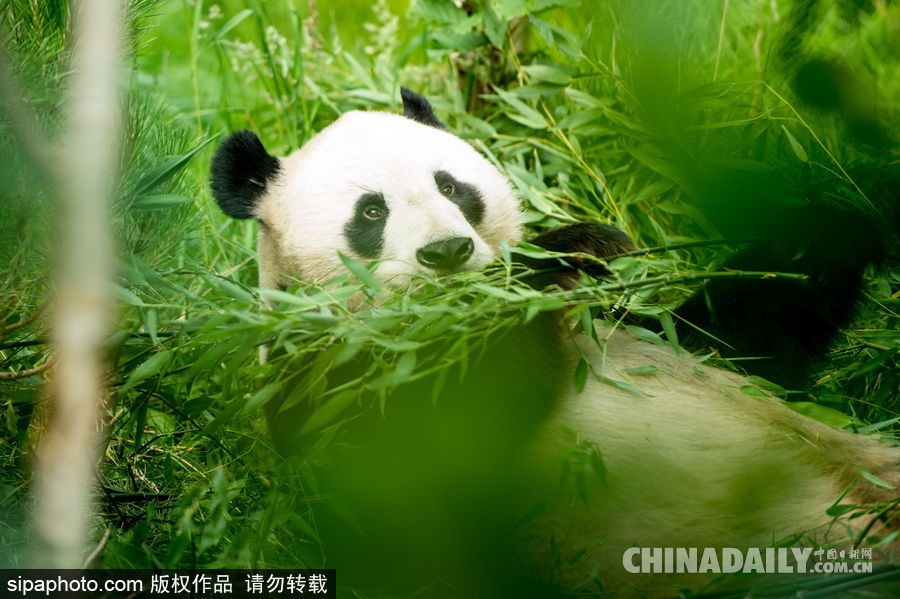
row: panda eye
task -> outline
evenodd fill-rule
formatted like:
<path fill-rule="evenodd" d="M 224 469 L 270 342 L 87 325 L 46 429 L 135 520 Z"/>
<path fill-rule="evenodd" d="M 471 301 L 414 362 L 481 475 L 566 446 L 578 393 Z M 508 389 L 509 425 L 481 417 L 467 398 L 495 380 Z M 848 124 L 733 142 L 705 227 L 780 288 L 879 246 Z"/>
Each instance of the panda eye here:
<path fill-rule="evenodd" d="M 380 208 L 376 206 L 370 206 L 364 209 L 363 213 L 366 218 L 370 220 L 377 220 L 382 218 L 384 214 Z"/>
<path fill-rule="evenodd" d="M 448 183 L 440 188 L 440 192 L 447 197 L 452 196 L 456 190 L 455 185 Z"/>

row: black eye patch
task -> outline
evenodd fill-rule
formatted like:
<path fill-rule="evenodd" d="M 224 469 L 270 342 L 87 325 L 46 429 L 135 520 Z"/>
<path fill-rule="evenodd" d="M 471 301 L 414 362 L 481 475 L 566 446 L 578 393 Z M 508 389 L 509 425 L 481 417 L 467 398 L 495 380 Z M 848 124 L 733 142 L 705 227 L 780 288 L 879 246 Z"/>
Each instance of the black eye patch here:
<path fill-rule="evenodd" d="M 436 171 L 433 176 L 439 192 L 453 202 L 459 207 L 467 221 L 474 227 L 478 226 L 483 220 L 485 206 L 481 194 L 475 186 L 458 180 L 446 171 Z"/>
<path fill-rule="evenodd" d="M 372 192 L 361 195 L 356 202 L 353 217 L 345 226 L 344 232 L 352 251 L 362 258 L 369 259 L 375 259 L 380 256 L 384 242 L 384 230 L 389 212 L 382 194 Z"/>

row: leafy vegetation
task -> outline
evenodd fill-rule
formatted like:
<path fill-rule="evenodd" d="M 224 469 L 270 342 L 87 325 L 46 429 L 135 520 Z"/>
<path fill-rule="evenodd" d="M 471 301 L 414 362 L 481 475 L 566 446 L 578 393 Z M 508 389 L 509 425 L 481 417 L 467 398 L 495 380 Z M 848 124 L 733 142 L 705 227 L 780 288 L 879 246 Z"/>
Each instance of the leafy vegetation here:
<path fill-rule="evenodd" d="M 896 2 L 836 0 L 630 3 L 624 0 L 468 0 L 460 6 L 441 0 L 343 2 L 328 15 L 323 5 L 251 0 L 129 2 L 130 71 L 114 226 L 120 245 L 117 318 L 107 346 L 110 367 L 94 536 L 106 544 L 91 565 L 106 567 L 295 567 L 322 563 L 315 518 L 316 475 L 336 430 L 370 390 L 385 401 L 388 389 L 470 358 L 489 335 L 544 311 L 568 306 L 588 333 L 598 315 L 618 308 L 672 322 L 668 310 L 694 291 L 739 243 L 705 243 L 742 237 L 742 214 L 765 214 L 765 207 L 825 201 L 865 211 L 883 223 L 889 254 L 882 268 L 870 272 L 861 319 L 832 352 L 802 410 L 863 432 L 896 433 L 900 419 L 900 272 L 897 135 L 900 112 L 899 6 Z M 591 281 L 571 292 L 535 292 L 517 282 L 508 247 L 500 264 L 484 273 L 467 273 L 399 295 L 381 287 L 359 263 L 325 287 L 296 286 L 284 292 L 256 290 L 255 221 L 228 221 L 215 206 L 206 183 L 210 153 L 220 133 L 246 127 L 256 132 L 275 156 L 293 151 L 340 114 L 353 109 L 399 110 L 400 84 L 428 95 L 441 118 L 507 174 L 524 201 L 526 222 L 534 233 L 579 220 L 607 221 L 628 231 L 637 246 L 658 249 L 614 261 L 612 281 Z M 53 198 L 5 117 L 0 123 L 0 371 L 0 565 L 22 566 L 28 551 L 29 463 L 49 411 L 44 378 L 53 366 L 44 306 L 52 302 Z M 69 9 L 67 3 L 8 0 L 0 5 L 5 52 L 45 135 L 58 136 L 65 111 Z M 304 433 L 319 439 L 306 459 L 283 460 L 272 450 L 259 409 L 287 385 L 279 361 L 307 355 L 305 370 L 291 374 L 292 402 L 312 401 L 318 406 Z M 372 354 L 377 367 L 355 383 L 329 390 L 328 369 L 361 352 Z M 559 461 L 575 464 L 576 494 L 599 459 L 586 447 L 575 447 Z M 260 365 L 257 348 L 273 339 L 283 357 Z M 449 333 L 459 339 L 445 354 L 424 350 Z M 346 308 L 361 293 L 375 300 L 356 313 Z M 677 345 L 673 334 L 637 333 Z M 772 393 L 762 382 L 741 392 Z M 280 303 L 268 311 L 263 298 Z"/>

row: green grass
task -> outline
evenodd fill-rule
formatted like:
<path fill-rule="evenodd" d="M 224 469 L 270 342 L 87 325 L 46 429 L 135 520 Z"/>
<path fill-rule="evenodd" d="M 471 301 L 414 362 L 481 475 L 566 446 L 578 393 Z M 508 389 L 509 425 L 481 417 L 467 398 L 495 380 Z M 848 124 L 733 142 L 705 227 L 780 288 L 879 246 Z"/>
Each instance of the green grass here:
<path fill-rule="evenodd" d="M 463 275 L 457 282 L 486 290 L 475 302 L 453 286 L 391 301 L 362 314 L 346 311 L 347 290 L 299 289 L 281 311 L 263 312 L 256 287 L 255 222 L 226 220 L 214 204 L 207 185 L 209 160 L 218 135 L 241 127 L 255 131 L 274 155 L 289 154 L 343 112 L 353 109 L 399 111 L 399 86 L 406 85 L 429 96 L 441 118 L 507 173 L 524 201 L 526 222 L 534 233 L 582 219 L 608 222 L 627 230 L 638 247 L 669 246 L 737 234 L 714 224 L 708 214 L 733 203 L 752 205 L 774 177 L 781 202 L 828 201 L 859 208 L 900 231 L 897 196 L 900 47 L 896 43 L 900 11 L 895 3 L 819 2 L 780 3 L 731 1 L 723 24 L 722 1 L 666 2 L 653 9 L 624 1 L 592 2 L 524 17 L 534 1 L 494 2 L 512 18 L 503 22 L 496 13 L 471 20 L 442 2 L 421 0 L 407 13 L 405 3 L 322 2 L 317 20 L 302 3 L 251 0 L 219 2 L 173 0 L 132 6 L 132 53 L 121 177 L 112 221 L 120 243 L 118 327 L 109 340 L 108 436 L 101 473 L 94 536 L 113 530 L 97 567 L 209 566 L 293 567 L 319 563 L 314 511 L 315 467 L 309 462 L 284 462 L 272 451 L 258 407 L 275 393 L 277 363 L 259 365 L 256 347 L 274 336 L 277 347 L 310 357 L 298 401 L 321 396 L 323 409 L 309 430 L 323 430 L 347 416 L 363 384 L 324 396 L 324 368 L 340 351 L 372 353 L 380 368 L 370 376 L 386 390 L 409 377 L 464 358 L 465 351 L 409 366 L 429 338 L 412 317 L 444 318 L 475 348 L 488 332 L 485 322 L 500 328 L 574 298 L 597 309 L 618 303 L 634 311 L 660 315 L 697 288 L 685 278 L 719 265 L 732 247 L 712 246 L 672 249 L 619 263 L 618 275 L 629 284 L 626 294 L 589 286 L 579 291 L 539 296 L 510 284 L 507 268 Z M 0 126 L 3 183 L 0 234 L 0 371 L 20 371 L 47 362 L 47 321 L 31 320 L 51 291 L 52 205 L 4 118 Z M 900 412 L 900 275 L 898 239 L 889 235 L 886 268 L 869 274 L 861 319 L 832 352 L 815 389 L 816 402 L 850 416 L 856 428 L 896 434 Z M 48 415 L 42 374 L 0 383 L 0 566 L 23 566 L 26 553 L 30 456 Z M 6 44 L 46 135 L 58 137 L 65 90 L 67 40 L 63 3 L 32 12 L 29 3 L 17 0 L 0 4 L 4 25 L 17 24 Z M 805 96 L 799 81 L 816 74 L 830 76 L 837 100 Z M 372 317 L 387 325 L 365 328 Z"/>

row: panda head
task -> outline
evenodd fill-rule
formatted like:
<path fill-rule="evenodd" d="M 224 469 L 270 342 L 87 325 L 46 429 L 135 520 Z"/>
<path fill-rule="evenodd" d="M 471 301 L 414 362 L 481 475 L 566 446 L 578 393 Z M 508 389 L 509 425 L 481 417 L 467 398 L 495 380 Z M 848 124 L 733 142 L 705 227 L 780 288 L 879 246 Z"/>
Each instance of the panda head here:
<path fill-rule="evenodd" d="M 376 259 L 379 263 L 374 275 L 383 281 L 406 282 L 404 275 L 439 275 L 481 268 L 495 258 L 502 238 L 512 243 L 521 239 L 520 206 L 504 176 L 466 142 L 447 132 L 424 97 L 402 88 L 404 116 L 377 112 L 347 112 L 286 159 L 269 156 L 257 136 L 248 131 L 237 131 L 219 145 L 211 164 L 211 189 L 224 214 L 239 219 L 256 218 L 260 224 L 259 238 L 260 286 L 266 288 L 286 287 L 298 279 L 307 282 L 325 281 L 343 270 L 339 252 L 365 263 Z"/>

